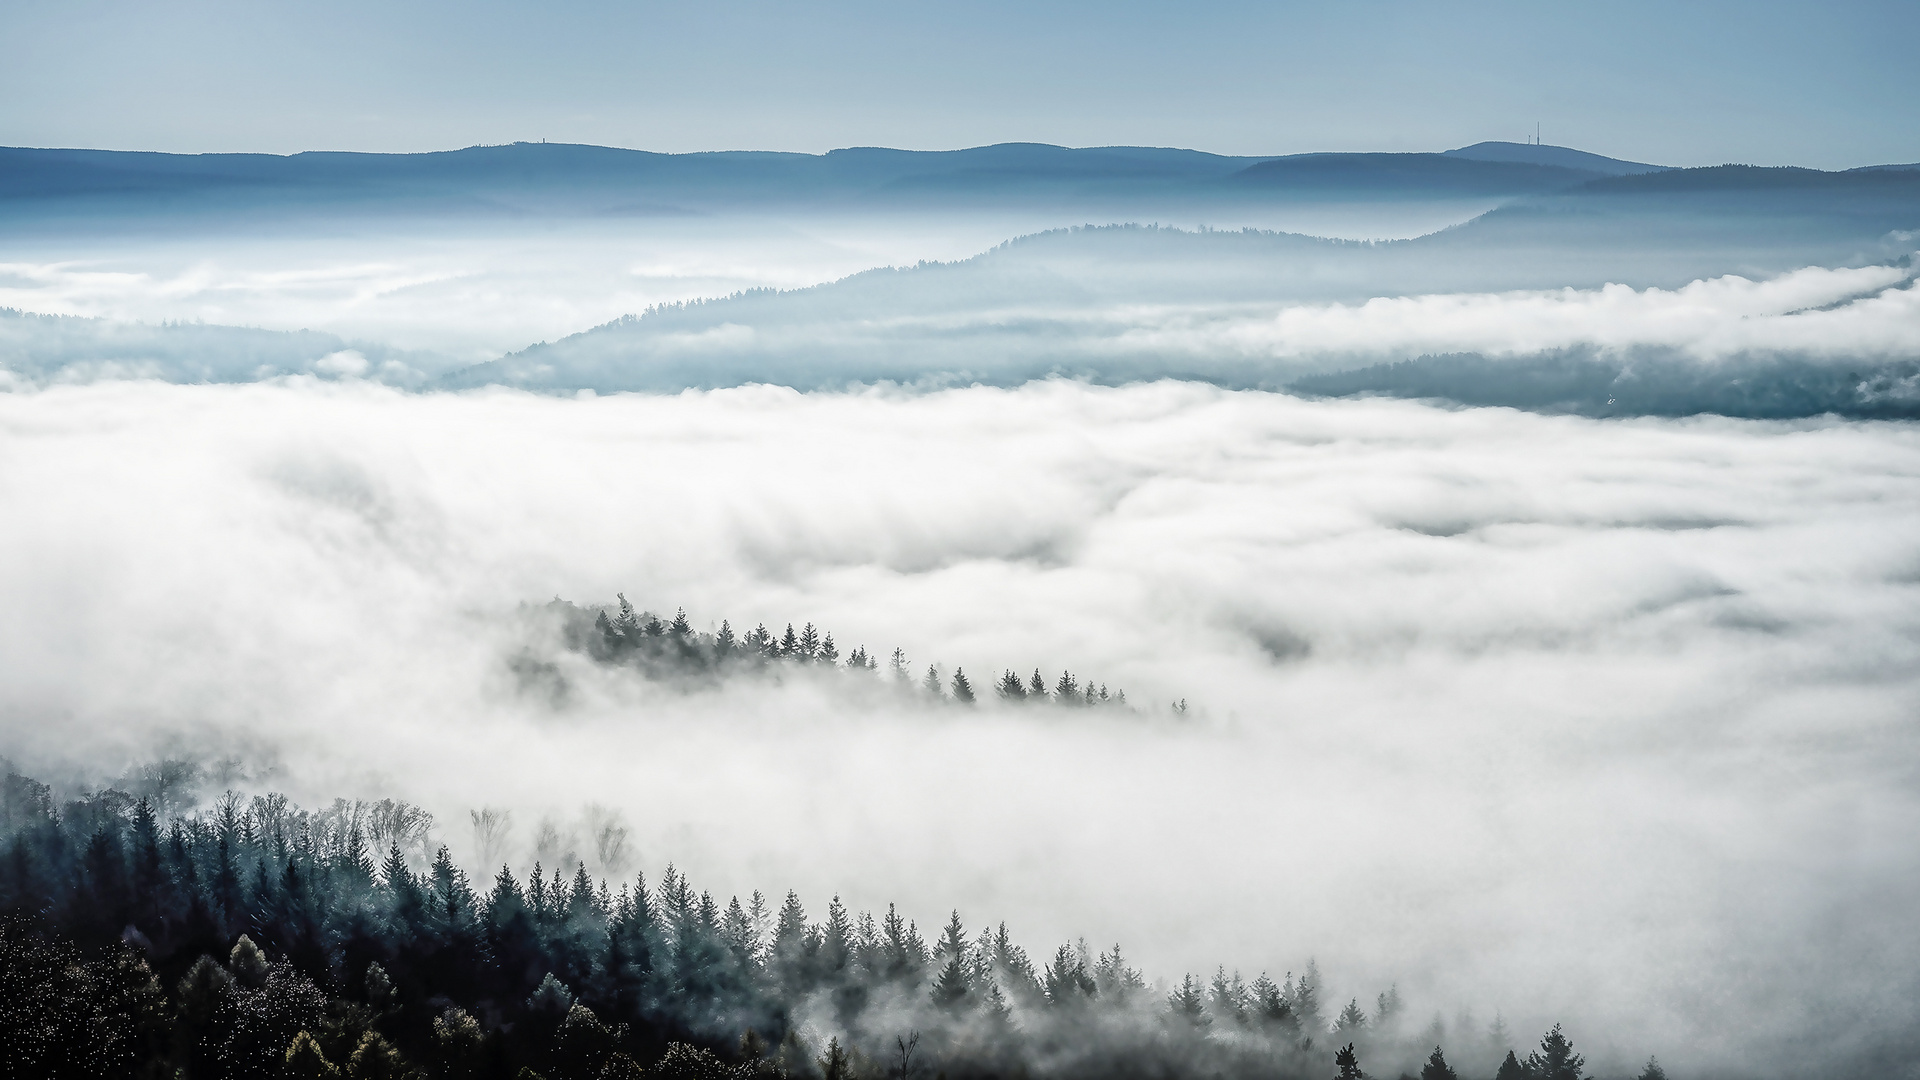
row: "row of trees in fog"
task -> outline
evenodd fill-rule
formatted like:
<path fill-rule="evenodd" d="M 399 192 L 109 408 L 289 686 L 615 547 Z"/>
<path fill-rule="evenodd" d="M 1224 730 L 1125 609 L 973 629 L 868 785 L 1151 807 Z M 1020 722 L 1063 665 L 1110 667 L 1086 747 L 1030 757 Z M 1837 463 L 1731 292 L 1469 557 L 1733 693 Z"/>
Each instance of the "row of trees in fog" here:
<path fill-rule="evenodd" d="M 633 666 L 656 680 L 704 682 L 747 671 L 777 672 L 785 666 L 822 668 L 875 675 L 896 688 L 915 693 L 924 700 L 972 704 L 988 692 L 1007 702 L 1128 708 L 1126 692 L 1065 671 L 1051 681 L 1036 668 L 1027 676 L 1008 668 L 982 688 L 958 666 L 945 676 L 937 663 L 919 672 L 899 647 L 883 661 L 860 646 L 843 655 L 832 633 L 807 622 L 797 631 L 791 623 L 778 635 L 761 624 L 739 635 L 725 619 L 712 634 L 694 629 L 683 608 L 670 619 L 637 611 L 622 593 L 613 608 L 583 609 L 559 600 L 547 605 L 560 618 L 566 643 L 606 663 Z M 1170 705 L 1174 714 L 1185 714 L 1187 706 L 1183 699 Z"/>
<path fill-rule="evenodd" d="M 276 796 L 237 797 L 163 816 L 152 798 L 110 788 L 60 802 L 45 784 L 9 773 L 0 799 L 0 1049 L 8 1076 L 252 1077 L 775 1078 L 838 1080 L 929 1077 L 1355 1077 L 1417 1072 L 1422 1080 L 1583 1080 L 1586 1066 L 1557 1026 L 1531 1054 L 1517 1054 L 1503 1023 L 1412 1024 L 1394 989 L 1335 1008 L 1323 1000 L 1319 971 L 1247 981 L 1224 970 L 1157 989 L 1120 952 L 1068 942 L 1035 959 L 1001 925 L 970 929 L 956 912 L 929 935 L 891 906 L 883 914 L 850 911 L 837 897 L 811 912 L 796 895 L 716 898 L 675 870 L 617 882 L 574 868 L 536 866 L 523 881 L 503 865 L 487 882 L 472 882 L 442 845 L 426 860 L 409 859 L 403 844 L 422 831 L 419 812 L 393 801 L 306 811 Z"/>

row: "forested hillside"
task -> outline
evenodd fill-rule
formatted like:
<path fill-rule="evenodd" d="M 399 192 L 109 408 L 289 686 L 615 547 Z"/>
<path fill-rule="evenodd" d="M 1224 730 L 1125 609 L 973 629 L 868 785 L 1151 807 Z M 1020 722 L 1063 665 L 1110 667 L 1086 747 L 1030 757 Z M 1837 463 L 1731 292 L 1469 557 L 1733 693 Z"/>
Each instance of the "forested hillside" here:
<path fill-rule="evenodd" d="M 1406 1015 L 1393 987 L 1368 1002 L 1322 1002 L 1319 972 L 1245 980 L 1238 972 L 1154 987 L 1113 948 L 1066 943 L 1035 961 L 1002 924 L 974 930 L 955 911 L 938 931 L 925 932 L 890 906 L 883 915 L 851 911 L 836 898 L 812 914 L 797 895 L 715 898 L 670 866 L 653 881 L 594 878 L 582 863 L 472 881 L 442 846 L 425 853 L 427 816 L 402 802 L 345 802 L 309 812 L 278 796 L 225 796 L 210 807 L 168 810 L 180 791 L 177 768 L 149 771 L 146 793 L 104 789 L 59 802 L 48 785 L 9 771 L 0 803 L 0 1055 L 6 1077 L 502 1077 L 557 1080 L 650 1077 L 1312 1077 L 1417 1074 L 1423 1079 L 1580 1080 L 1586 1066 L 1557 1026 L 1525 1057 L 1513 1051 L 1505 1027 L 1456 1031 Z"/>

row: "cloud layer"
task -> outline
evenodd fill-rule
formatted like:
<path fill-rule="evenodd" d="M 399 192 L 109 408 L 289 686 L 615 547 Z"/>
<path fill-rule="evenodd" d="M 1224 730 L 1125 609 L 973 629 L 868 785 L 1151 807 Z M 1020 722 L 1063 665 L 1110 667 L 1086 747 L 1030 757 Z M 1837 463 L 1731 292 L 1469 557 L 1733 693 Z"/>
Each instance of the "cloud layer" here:
<path fill-rule="evenodd" d="M 1399 986 L 1420 1010 L 1502 1012 L 1523 1031 L 1560 1018 L 1611 1067 L 1652 1052 L 1688 1070 L 1841 1071 L 1901 1051 L 1920 992 L 1907 914 L 1920 886 L 1911 716 L 1920 697 L 1920 438 L 1905 425 L 1577 419 L 1388 402 L 1320 402 L 1185 383 L 805 395 L 774 388 L 574 400 L 497 391 L 441 396 L 297 379 L 230 388 L 111 383 L 0 396 L 0 751 L 39 771 L 96 778 L 162 752 L 241 756 L 250 781 L 307 797 L 401 794 L 430 806 L 465 859 L 467 809 L 513 808 L 525 860 L 536 821 L 579 822 L 590 802 L 626 815 L 647 866 L 674 860 L 717 889 L 786 889 L 903 909 L 932 925 L 956 902 L 971 924 L 1005 917 L 1037 947 L 1078 934 L 1123 941 L 1151 971 L 1297 969 L 1315 955 L 1342 997 Z M 853 644 L 986 674 L 1008 664 L 1096 673 L 1142 703 L 1195 702 L 1184 723 L 1156 711 L 1122 722 L 1046 712 L 904 710 L 805 684 L 680 695 L 573 662 L 570 706 L 519 690 L 507 661 L 530 642 L 520 603 L 608 599 L 618 590 L 647 605 L 746 624 L 814 620 Z"/>

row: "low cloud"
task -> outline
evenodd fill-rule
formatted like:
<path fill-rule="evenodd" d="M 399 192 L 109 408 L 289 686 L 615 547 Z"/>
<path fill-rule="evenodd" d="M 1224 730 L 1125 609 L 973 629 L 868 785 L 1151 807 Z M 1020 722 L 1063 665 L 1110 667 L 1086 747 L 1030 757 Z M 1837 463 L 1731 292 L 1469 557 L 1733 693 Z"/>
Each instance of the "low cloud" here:
<path fill-rule="evenodd" d="M 566 399 L 499 391 L 417 396 L 364 382 L 292 379 L 224 388 L 112 382 L 0 396 L 0 754 L 76 784 L 170 754 L 231 759 L 227 779 L 304 799 L 399 796 L 429 807 L 463 860 L 488 843 L 529 864 L 544 836 L 584 858 L 679 865 L 716 892 L 797 889 L 816 906 L 837 891 L 857 908 L 897 901 L 927 929 L 956 904 L 971 926 L 1005 917 L 1036 951 L 1074 936 L 1121 941 L 1149 972 L 1297 970 L 1316 956 L 1339 1000 L 1398 985 L 1416 1011 L 1502 1013 L 1523 1032 L 1560 1018 L 1609 1070 L 1654 1054 L 1687 1072 L 1836 1073 L 1909 1050 L 1919 957 L 1906 922 L 1920 877 L 1911 718 L 1920 690 L 1920 435 L 1897 423 L 1584 420 L 1382 401 L 1320 402 L 1171 381 L 1108 389 L 1063 381 L 929 393 L 801 394 L 778 388 Z M 1141 712 L 902 708 L 805 680 L 682 693 L 550 648 L 571 693 L 524 692 L 509 662 L 532 644 L 521 605 L 615 594 L 699 623 L 816 622 L 851 646 L 979 671 L 1072 669 L 1127 688 Z M 1763 304 L 1738 285 L 1715 286 L 1752 312 L 1890 286 L 1867 274 L 1779 285 Z M 481 809 L 511 814 L 516 828 L 479 835 L 469 824 Z M 600 830 L 625 829 L 626 850 L 599 852 Z M 1160 708 L 1178 696 L 1196 705 L 1183 721 Z"/>

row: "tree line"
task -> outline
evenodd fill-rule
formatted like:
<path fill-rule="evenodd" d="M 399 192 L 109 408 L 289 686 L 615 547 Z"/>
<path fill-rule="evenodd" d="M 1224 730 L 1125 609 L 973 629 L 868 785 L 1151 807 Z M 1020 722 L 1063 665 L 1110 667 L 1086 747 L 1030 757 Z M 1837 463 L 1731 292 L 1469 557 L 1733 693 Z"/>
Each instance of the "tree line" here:
<path fill-rule="evenodd" d="M 852 911 L 836 897 L 815 914 L 795 895 L 716 898 L 675 869 L 622 881 L 537 864 L 523 880 L 504 865 L 485 882 L 472 881 L 441 845 L 424 858 L 425 814 L 392 800 L 304 810 L 282 797 L 227 794 L 209 806 L 186 806 L 161 769 L 149 790 L 104 789 L 60 800 L 48 785 L 10 771 L 0 787 L 0 1065 L 6 1077 L 271 1078 L 502 1078 L 506 1080 L 933 1080 L 937 1078 L 1262 1077 L 1353 1080 L 1417 1067 L 1420 1080 L 1585 1080 L 1585 1063 L 1558 1026 L 1522 1058 L 1503 1028 L 1452 1031 L 1457 1067 L 1446 1055 L 1446 1025 L 1409 1026 L 1394 989 L 1377 996 L 1370 1016 L 1356 998 L 1328 1017 L 1318 969 L 1248 982 L 1223 970 L 1158 991 L 1114 948 L 1067 943 L 1035 961 L 1001 924 L 970 932 L 956 910 L 931 938 L 890 905 L 883 915 Z M 1651 1061 L 1642 1080 L 1665 1080 Z"/>
<path fill-rule="evenodd" d="M 958 666 L 946 675 L 936 662 L 921 672 L 897 646 L 884 660 L 860 645 L 843 655 L 832 633 L 805 622 L 797 631 L 790 622 L 780 634 L 761 624 L 740 634 L 724 618 L 715 632 L 697 631 L 682 608 L 670 619 L 636 610 L 622 593 L 611 607 L 583 608 L 558 599 L 545 606 L 559 620 L 565 644 L 604 663 L 631 667 L 656 680 L 683 683 L 712 683 L 729 676 L 748 673 L 773 674 L 799 668 L 867 675 L 926 702 L 972 705 L 988 692 L 1004 702 L 1131 709 L 1125 691 L 1066 671 L 1049 680 L 1037 667 L 1028 676 L 1007 667 L 983 689 Z M 1171 713 L 1184 716 L 1188 707 L 1184 699 L 1169 703 Z"/>

